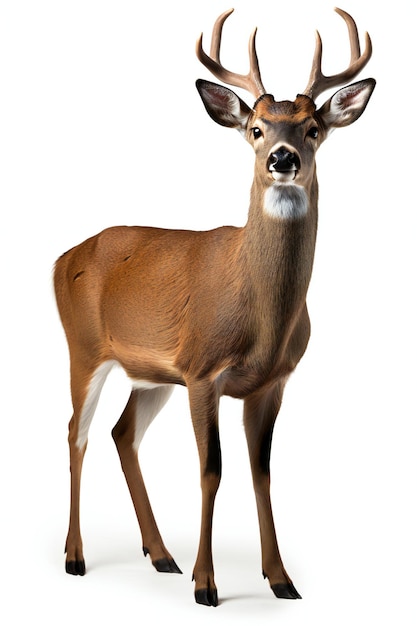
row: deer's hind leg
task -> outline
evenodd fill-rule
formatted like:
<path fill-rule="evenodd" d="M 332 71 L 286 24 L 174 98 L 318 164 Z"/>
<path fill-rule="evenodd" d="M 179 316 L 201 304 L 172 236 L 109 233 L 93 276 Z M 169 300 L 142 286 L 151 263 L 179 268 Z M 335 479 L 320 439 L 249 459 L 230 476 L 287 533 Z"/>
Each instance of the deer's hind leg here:
<path fill-rule="evenodd" d="M 135 510 L 142 536 L 144 555 L 149 554 L 153 565 L 159 572 L 182 573 L 166 548 L 163 542 L 153 514 L 140 468 L 138 457 L 139 446 L 148 427 L 155 417 L 165 404 L 172 392 L 173 386 L 168 385 L 151 388 L 134 388 L 123 412 L 112 432 Z"/>
<path fill-rule="evenodd" d="M 88 370 L 84 364 L 79 363 L 73 358 L 71 364 L 71 390 L 74 413 L 69 424 L 69 437 L 68 437 L 70 457 L 71 491 L 69 528 L 65 546 L 66 558 L 66 572 L 73 575 L 85 575 L 85 565 L 80 526 L 80 490 L 82 466 L 87 445 L 89 428 L 98 402 L 101 390 L 108 374 L 114 363 L 108 360 L 95 369 Z"/>

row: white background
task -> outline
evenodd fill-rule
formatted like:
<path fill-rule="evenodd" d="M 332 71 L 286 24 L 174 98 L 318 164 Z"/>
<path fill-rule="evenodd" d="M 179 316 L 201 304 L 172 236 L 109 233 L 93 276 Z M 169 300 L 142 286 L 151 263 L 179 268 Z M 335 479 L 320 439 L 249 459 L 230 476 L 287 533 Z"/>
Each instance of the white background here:
<path fill-rule="evenodd" d="M 54 261 L 63 251 L 111 224 L 143 224 L 200 229 L 245 222 L 253 164 L 253 153 L 236 132 L 216 125 L 207 116 L 193 83 L 197 77 L 212 78 L 194 57 L 195 38 L 204 29 L 206 47 L 214 18 L 230 6 L 223 0 L 189 1 L 2 0 L 0 7 L 0 136 L 2 416 L 0 446 L 2 579 L 0 617 L 2 624 L 84 624 L 105 622 L 158 624 L 175 618 L 184 623 L 251 624 L 261 619 L 286 625 L 416 624 L 416 402 L 415 106 L 415 34 L 410 2 L 345 1 L 343 7 L 355 16 L 361 35 L 370 30 L 375 55 L 361 76 L 374 76 L 379 81 L 364 116 L 352 127 L 335 132 L 319 152 L 320 220 L 315 267 L 309 295 L 313 333 L 308 351 L 288 385 L 274 437 L 272 456 L 272 495 L 281 550 L 287 568 L 304 600 L 295 602 L 275 599 L 261 573 L 258 531 L 239 402 L 222 399 L 221 418 L 224 470 L 215 512 L 214 541 L 215 570 L 221 604 L 216 610 L 194 605 L 191 575 L 197 548 L 200 510 L 199 471 L 185 391 L 179 388 L 146 435 L 141 452 L 144 473 L 160 530 L 185 576 L 158 575 L 141 553 L 141 538 L 110 434 L 130 391 L 119 371 L 110 377 L 92 426 L 83 475 L 82 526 L 88 573 L 83 579 L 64 574 L 64 552 L 69 500 L 67 424 L 71 415 L 66 344 L 55 308 L 50 279 Z M 349 61 L 346 27 L 329 2 L 237 1 L 224 33 L 224 64 L 245 73 L 249 32 L 258 25 L 258 49 L 264 85 L 279 99 L 292 99 L 306 87 L 314 45 L 314 28 L 324 36 L 324 73 L 339 72 Z"/>

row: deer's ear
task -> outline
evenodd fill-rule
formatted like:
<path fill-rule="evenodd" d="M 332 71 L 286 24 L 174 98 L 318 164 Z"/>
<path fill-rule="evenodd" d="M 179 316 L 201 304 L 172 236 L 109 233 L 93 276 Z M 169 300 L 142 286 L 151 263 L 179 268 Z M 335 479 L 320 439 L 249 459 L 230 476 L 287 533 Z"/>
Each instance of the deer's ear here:
<path fill-rule="evenodd" d="M 366 107 L 374 89 L 376 81 L 371 78 L 346 86 L 338 91 L 319 109 L 317 113 L 321 118 L 325 127 L 329 129 L 347 126 L 356 121 L 361 115 Z"/>
<path fill-rule="evenodd" d="M 237 129 L 240 131 L 245 131 L 249 117 L 252 111 L 250 107 L 235 94 L 234 92 L 227 88 L 211 82 L 200 79 L 196 81 L 196 86 L 202 99 L 206 109 L 211 118 L 220 125 Z"/>

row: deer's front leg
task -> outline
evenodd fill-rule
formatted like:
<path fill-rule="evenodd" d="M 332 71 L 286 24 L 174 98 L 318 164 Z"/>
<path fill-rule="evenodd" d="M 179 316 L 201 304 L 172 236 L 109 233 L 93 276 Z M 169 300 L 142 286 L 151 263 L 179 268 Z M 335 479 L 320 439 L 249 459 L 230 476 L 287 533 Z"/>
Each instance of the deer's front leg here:
<path fill-rule="evenodd" d="M 202 497 L 202 510 L 200 540 L 198 552 L 192 578 L 195 582 L 195 598 L 197 603 L 209 606 L 217 606 L 218 602 L 217 589 L 214 580 L 214 574 L 212 554 L 212 521 L 215 498 L 220 483 L 221 473 L 221 456 L 218 425 L 218 395 L 212 384 L 199 381 L 188 385 L 189 397 L 191 413 L 199 455 Z"/>
<path fill-rule="evenodd" d="M 258 513 L 261 542 L 263 576 L 269 579 L 271 588 L 276 597 L 292 599 L 301 598 L 285 570 L 279 551 L 276 535 L 270 497 L 270 454 L 274 424 L 281 404 L 283 388 L 284 384 L 279 384 L 271 390 L 254 394 L 246 399 L 244 405 L 244 422 L 249 452 Z"/>

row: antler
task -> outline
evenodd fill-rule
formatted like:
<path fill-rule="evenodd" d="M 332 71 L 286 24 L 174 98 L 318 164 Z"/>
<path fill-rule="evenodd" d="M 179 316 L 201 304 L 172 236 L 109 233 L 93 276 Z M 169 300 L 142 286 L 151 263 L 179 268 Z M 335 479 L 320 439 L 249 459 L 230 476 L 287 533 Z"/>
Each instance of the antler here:
<path fill-rule="evenodd" d="M 316 45 L 311 72 L 308 84 L 303 93 L 315 100 L 317 96 L 329 88 L 345 84 L 355 77 L 365 66 L 369 60 L 372 54 L 372 47 L 371 40 L 367 31 L 365 34 L 365 50 L 361 56 L 358 30 L 355 21 L 349 14 L 338 8 L 334 9 L 345 21 L 348 27 L 351 51 L 351 58 L 349 66 L 346 70 L 338 74 L 328 77 L 323 75 L 321 68 L 322 54 L 322 41 L 319 33 L 316 31 Z"/>
<path fill-rule="evenodd" d="M 232 72 L 224 68 L 220 62 L 220 49 L 222 30 L 224 22 L 235 9 L 230 9 L 218 17 L 213 28 L 210 52 L 210 56 L 206 54 L 203 49 L 202 42 L 203 34 L 199 37 L 196 47 L 196 54 L 202 64 L 209 69 L 211 73 L 223 82 L 230 85 L 242 88 L 248 91 L 256 98 L 266 93 L 266 91 L 262 84 L 255 44 L 256 28 L 251 35 L 249 41 L 249 48 L 250 70 L 247 75 L 243 75 Z"/>

